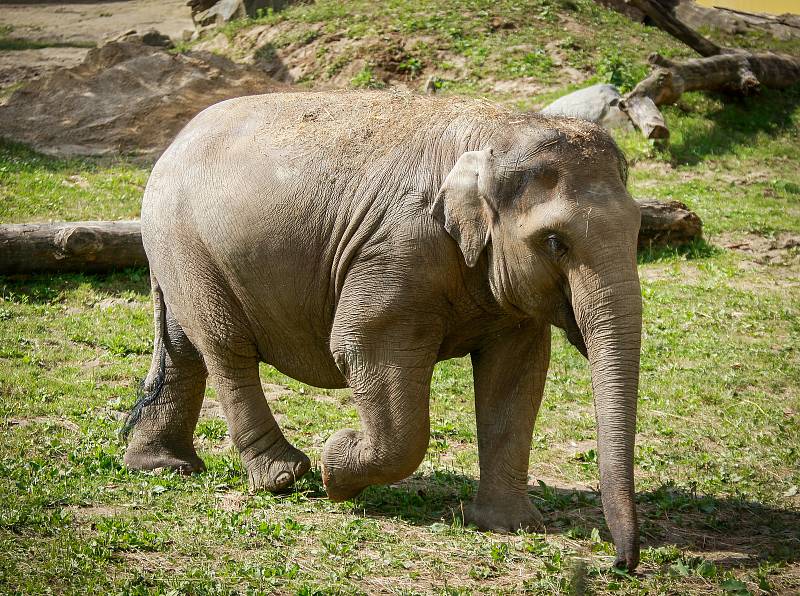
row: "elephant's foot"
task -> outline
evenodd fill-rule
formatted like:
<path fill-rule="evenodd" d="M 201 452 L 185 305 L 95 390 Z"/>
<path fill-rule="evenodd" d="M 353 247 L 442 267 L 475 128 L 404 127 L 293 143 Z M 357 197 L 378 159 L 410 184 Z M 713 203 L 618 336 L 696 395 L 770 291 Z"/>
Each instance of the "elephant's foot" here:
<path fill-rule="evenodd" d="M 248 473 L 249 484 L 251 491 L 266 490 L 275 493 L 286 491 L 291 486 L 310 469 L 311 463 L 307 455 L 284 440 L 280 449 L 274 449 L 255 456 L 244 463 Z"/>
<path fill-rule="evenodd" d="M 532 504 L 528 497 L 526 495 L 510 499 L 503 499 L 485 500 L 478 498 L 464 510 L 465 524 L 473 524 L 483 530 L 488 530 L 500 532 L 515 532 L 521 529 L 527 531 L 541 531 L 544 527 L 542 515 Z"/>
<path fill-rule="evenodd" d="M 148 471 L 158 469 L 169 469 L 184 475 L 205 471 L 205 464 L 196 453 L 193 446 L 173 446 L 159 442 L 150 442 L 138 441 L 134 438 L 127 448 L 123 460 L 126 466 L 133 470 Z"/>
<path fill-rule="evenodd" d="M 362 449 L 362 433 L 351 429 L 344 429 L 337 432 L 329 438 L 323 449 L 322 458 L 322 477 L 329 499 L 338 502 L 354 498 L 370 483 L 364 474 L 353 468 L 353 462 L 358 462 L 361 458 L 357 457 Z"/>

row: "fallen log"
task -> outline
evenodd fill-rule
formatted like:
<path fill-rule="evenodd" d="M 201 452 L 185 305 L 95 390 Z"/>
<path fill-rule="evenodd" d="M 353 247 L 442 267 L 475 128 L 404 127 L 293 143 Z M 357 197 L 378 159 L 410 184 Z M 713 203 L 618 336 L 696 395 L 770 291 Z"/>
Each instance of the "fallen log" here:
<path fill-rule="evenodd" d="M 684 204 L 678 201 L 663 202 L 651 199 L 637 200 L 641 211 L 641 224 L 638 239 L 638 250 L 666 246 L 682 246 L 702 238 L 702 222 L 698 215 L 692 211 Z"/>
<path fill-rule="evenodd" d="M 702 36 L 678 19 L 674 13 L 674 7 L 668 0 L 627 0 L 628 4 L 643 12 L 655 25 L 688 45 L 703 57 L 680 62 L 670 60 L 656 53 L 650 55 L 649 61 L 654 70 L 617 104 L 648 139 L 667 139 L 670 133 L 657 106 L 675 103 L 685 91 L 708 91 L 739 95 L 752 95 L 762 87 L 784 89 L 800 82 L 800 58 L 791 55 L 768 52 L 753 53 L 740 49 L 722 47 Z"/>
<path fill-rule="evenodd" d="M 661 114 L 657 111 L 654 117 L 653 107 L 643 113 L 638 106 L 651 104 L 655 107 L 676 102 L 684 92 L 700 90 L 742 95 L 753 95 L 762 86 L 779 89 L 786 88 L 800 81 L 800 59 L 770 53 L 754 54 L 736 52 L 678 62 L 670 60 L 658 54 L 651 54 L 648 61 L 655 68 L 617 105 L 649 139 L 669 137 L 666 128 L 653 132 L 654 127 L 649 123 L 658 121 Z"/>
<path fill-rule="evenodd" d="M 39 273 L 65 273 L 70 272 L 101 273 L 135 267 L 147 267 L 147 258 L 142 244 L 139 221 L 98 221 L 0 225 L 0 275 Z M 680 246 L 702 237 L 702 223 L 699 217 L 678 201 L 662 202 L 651 200 L 640 200 L 642 220 L 639 237 L 639 249 L 665 245 Z"/>
<path fill-rule="evenodd" d="M 87 221 L 83 222 L 66 222 L 43 224 L 22 224 L 0 225 L 0 274 L 11 274 L 41 272 L 76 272 L 99 273 L 132 267 L 148 266 L 141 238 L 139 221 Z"/>

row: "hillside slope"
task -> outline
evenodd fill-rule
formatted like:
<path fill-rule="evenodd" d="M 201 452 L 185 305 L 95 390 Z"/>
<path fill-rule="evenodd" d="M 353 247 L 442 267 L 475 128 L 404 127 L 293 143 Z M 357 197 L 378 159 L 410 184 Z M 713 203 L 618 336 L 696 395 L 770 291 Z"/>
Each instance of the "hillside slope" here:
<path fill-rule="evenodd" d="M 236 60 L 259 64 L 279 79 L 316 87 L 380 87 L 396 83 L 420 90 L 432 76 L 435 87 L 447 92 L 492 94 L 496 98 L 536 104 L 553 92 L 597 79 L 607 80 L 626 87 L 645 74 L 646 55 L 655 49 L 669 56 L 691 55 L 691 51 L 660 31 L 634 22 L 589 0 L 537 0 L 525 2 L 470 0 L 425 0 L 418 2 L 399 0 L 378 3 L 360 0 L 343 3 L 332 0 L 321 0 L 312 4 L 300 4 L 278 13 L 268 13 L 257 19 L 232 22 L 213 37 L 202 40 L 197 47 L 224 54 Z"/>

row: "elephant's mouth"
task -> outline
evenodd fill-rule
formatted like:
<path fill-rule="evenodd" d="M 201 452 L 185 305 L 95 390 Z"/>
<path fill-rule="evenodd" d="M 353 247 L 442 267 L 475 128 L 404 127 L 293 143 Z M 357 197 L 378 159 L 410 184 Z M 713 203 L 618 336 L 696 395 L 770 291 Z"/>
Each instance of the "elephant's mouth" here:
<path fill-rule="evenodd" d="M 579 328 L 571 305 L 569 300 L 564 300 L 558 309 L 553 324 L 558 327 L 564 330 L 568 341 L 588 360 L 588 354 L 585 342 Z"/>

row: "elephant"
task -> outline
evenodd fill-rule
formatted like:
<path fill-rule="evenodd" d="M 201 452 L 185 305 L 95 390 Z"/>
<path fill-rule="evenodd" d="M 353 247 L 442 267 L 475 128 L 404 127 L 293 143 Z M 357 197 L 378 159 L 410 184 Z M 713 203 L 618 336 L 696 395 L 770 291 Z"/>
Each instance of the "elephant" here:
<path fill-rule="evenodd" d="M 363 430 L 340 429 L 325 442 L 320 462 L 326 494 L 334 501 L 350 500 L 369 485 L 393 483 L 415 472 L 430 443 L 429 401 L 433 369 L 438 361 L 470 355 L 473 369 L 480 478 L 474 499 L 465 509 L 465 521 L 486 530 L 540 529 L 543 520 L 528 496 L 529 447 L 549 364 L 552 326 L 564 329 L 568 339 L 589 361 L 595 407 L 602 505 L 620 566 L 633 571 L 640 558 L 633 469 L 642 315 L 636 251 L 640 212 L 626 189 L 627 168 L 624 156 L 606 132 L 591 122 L 513 111 L 479 99 L 423 96 L 395 91 L 308 91 L 240 97 L 206 108 L 184 128 L 154 166 L 143 196 L 140 228 L 151 271 L 155 328 L 153 360 L 126 426 L 132 431 L 123 461 L 131 469 L 171 468 L 188 474 L 205 469 L 192 444 L 207 377 L 211 378 L 253 490 L 282 491 L 310 469 L 310 459 L 286 439 L 270 410 L 259 381 L 259 362 L 267 362 L 288 376 L 318 388 L 350 388 Z"/>

